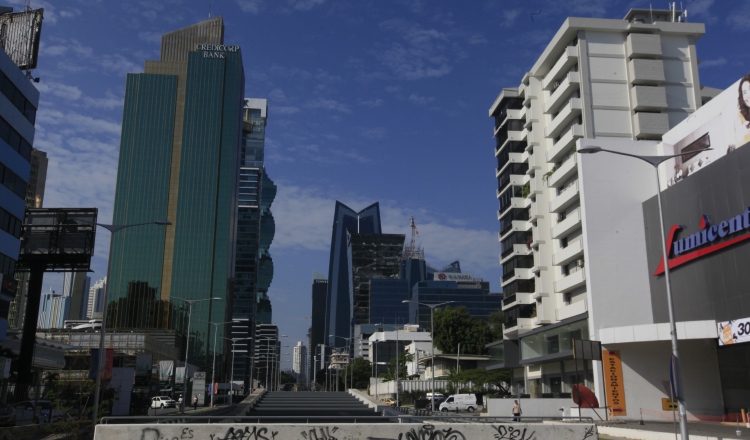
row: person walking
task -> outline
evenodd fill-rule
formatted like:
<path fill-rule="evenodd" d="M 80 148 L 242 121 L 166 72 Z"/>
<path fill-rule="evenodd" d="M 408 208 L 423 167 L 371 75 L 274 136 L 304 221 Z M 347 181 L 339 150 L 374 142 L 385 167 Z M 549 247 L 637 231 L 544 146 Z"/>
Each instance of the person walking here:
<path fill-rule="evenodd" d="M 180 412 L 184 412 L 183 402 L 183 398 L 182 395 L 180 395 L 178 401 L 178 407 L 180 410 Z"/>
<path fill-rule="evenodd" d="M 514 422 L 518 422 L 520 421 L 520 417 L 522 413 L 522 410 L 518 400 L 514 400 L 514 405 L 512 409 L 513 417 L 512 421 Z"/>
<path fill-rule="evenodd" d="M 195 395 L 193 399 L 193 402 L 194 410 L 197 410 L 198 400 L 199 400 L 197 395 Z"/>

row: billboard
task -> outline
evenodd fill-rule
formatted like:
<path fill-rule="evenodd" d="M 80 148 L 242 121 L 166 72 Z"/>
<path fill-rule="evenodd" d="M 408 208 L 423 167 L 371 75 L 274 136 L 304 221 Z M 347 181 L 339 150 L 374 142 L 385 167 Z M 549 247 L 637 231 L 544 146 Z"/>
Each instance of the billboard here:
<path fill-rule="evenodd" d="M 717 322 L 718 338 L 719 346 L 734 344 L 739 343 L 750 342 L 750 318 L 744 318 L 740 319 L 721 322 Z"/>
<path fill-rule="evenodd" d="M 43 9 L 38 9 L 12 13 L 0 14 L 0 46 L 20 69 L 33 69 L 37 66 L 40 38 L 43 16 Z"/>
<path fill-rule="evenodd" d="M 750 74 L 748 74 L 715 97 L 664 135 L 662 139 L 664 154 L 694 153 L 666 161 L 666 185 L 671 186 L 684 179 L 726 155 L 750 142 Z M 698 153 L 697 151 L 705 148 L 712 148 L 708 151 Z"/>
<path fill-rule="evenodd" d="M 439 272 L 434 274 L 434 281 L 474 281 L 474 277 L 472 274 L 458 273 L 451 273 Z"/>

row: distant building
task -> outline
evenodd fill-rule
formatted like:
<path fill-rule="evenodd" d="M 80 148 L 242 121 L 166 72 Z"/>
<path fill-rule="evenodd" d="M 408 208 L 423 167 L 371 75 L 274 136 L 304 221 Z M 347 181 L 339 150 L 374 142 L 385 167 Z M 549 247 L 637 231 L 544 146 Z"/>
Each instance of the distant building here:
<path fill-rule="evenodd" d="M 412 301 L 428 304 L 435 304 L 453 301 L 449 306 L 453 308 L 464 306 L 472 317 L 484 320 L 488 318 L 490 314 L 501 310 L 503 294 L 489 292 L 489 283 L 481 280 L 474 281 L 425 281 L 417 283 L 412 289 Z M 430 331 L 431 314 L 429 307 L 409 303 L 409 323 L 418 324 L 420 328 Z M 472 275 L 460 274 L 469 277 Z"/>
<path fill-rule="evenodd" d="M 253 377 L 257 378 L 258 382 L 267 389 L 271 389 L 271 381 L 279 371 L 280 361 L 279 363 L 280 353 L 279 333 L 277 325 L 271 324 L 261 324 L 256 325 L 255 335 L 254 366 Z"/>
<path fill-rule="evenodd" d="M 90 319 L 97 318 L 101 318 L 103 297 L 106 286 L 106 277 L 96 281 L 89 289 L 87 304 L 86 318 Z"/>
<path fill-rule="evenodd" d="M 38 329 L 60 329 L 64 328 L 64 323 L 69 315 L 71 303 L 71 297 L 65 296 L 52 292 L 42 294 L 37 325 Z"/>
<path fill-rule="evenodd" d="M 66 319 L 78 320 L 86 318 L 86 314 L 88 310 L 88 303 L 91 278 L 84 272 L 67 272 L 64 274 L 63 297 L 70 297 L 71 301 L 70 311 L 69 315 Z"/>
<path fill-rule="evenodd" d="M 362 234 L 382 234 L 381 227 L 379 204 L 375 203 L 358 212 L 337 201 L 335 208 L 330 251 L 328 286 L 328 293 L 326 301 L 326 320 L 325 333 L 328 346 L 339 347 L 346 347 L 348 342 L 343 338 L 349 338 L 353 332 L 351 312 L 352 308 L 350 278 L 352 274 L 348 256 L 347 239 L 350 231 Z"/>
<path fill-rule="evenodd" d="M 313 271 L 313 277 L 311 291 L 312 306 L 311 325 L 309 333 L 309 340 L 308 347 L 309 359 L 308 363 L 310 368 L 308 376 L 312 381 L 315 378 L 314 369 L 321 369 L 324 350 L 322 344 L 325 344 L 328 338 L 325 333 L 326 315 L 326 300 L 328 289 L 328 282 L 325 278 L 325 275 L 317 271 Z"/>
<path fill-rule="evenodd" d="M 295 375 L 298 384 L 306 383 L 307 359 L 308 359 L 307 352 L 307 347 L 303 345 L 301 341 L 298 341 L 297 345 L 294 347 L 293 356 L 293 364 L 292 369 Z"/>

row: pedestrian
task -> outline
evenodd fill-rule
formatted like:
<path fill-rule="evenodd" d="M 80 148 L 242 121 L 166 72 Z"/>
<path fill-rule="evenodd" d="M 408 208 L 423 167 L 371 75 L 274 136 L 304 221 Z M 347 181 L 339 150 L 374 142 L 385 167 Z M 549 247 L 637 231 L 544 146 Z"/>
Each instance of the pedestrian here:
<path fill-rule="evenodd" d="M 518 400 L 514 400 L 514 405 L 512 410 L 513 416 L 512 421 L 516 422 L 520 422 L 520 417 L 522 413 L 522 410 Z"/>
<path fill-rule="evenodd" d="M 194 410 L 197 410 L 198 401 L 198 397 L 199 396 L 195 395 L 193 401 Z"/>
<path fill-rule="evenodd" d="M 178 399 L 178 407 L 182 413 L 183 411 L 184 413 L 183 402 L 183 398 L 181 394 Z"/>

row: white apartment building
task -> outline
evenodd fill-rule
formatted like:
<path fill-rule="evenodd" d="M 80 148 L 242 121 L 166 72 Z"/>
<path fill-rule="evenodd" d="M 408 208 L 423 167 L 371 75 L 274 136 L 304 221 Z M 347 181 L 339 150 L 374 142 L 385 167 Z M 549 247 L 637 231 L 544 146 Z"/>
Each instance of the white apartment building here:
<path fill-rule="evenodd" d="M 90 287 L 88 291 L 88 295 L 86 317 L 87 319 L 101 318 L 103 297 L 106 284 L 106 277 L 96 281 L 93 286 Z"/>
<path fill-rule="evenodd" d="M 502 277 L 504 296 L 502 309 L 505 313 L 504 340 L 488 345 L 493 367 L 513 370 L 513 392 L 532 397 L 570 397 L 572 383 L 581 382 L 595 390 L 593 361 L 573 362 L 571 339 L 598 339 L 596 329 L 590 328 L 590 300 L 599 294 L 586 278 L 586 257 L 579 180 L 579 157 L 575 154 L 578 139 L 660 140 L 662 135 L 694 112 L 718 91 L 700 86 L 695 42 L 705 33 L 704 24 L 676 21 L 681 12 L 633 9 L 622 19 L 567 18 L 519 86 L 503 89 L 489 110 L 489 116 L 493 118 L 498 187 Z"/>
<path fill-rule="evenodd" d="M 307 347 L 303 345 L 302 341 L 298 341 L 297 345 L 293 348 L 293 364 L 292 369 L 297 379 L 298 383 L 306 383 L 307 361 Z"/>

